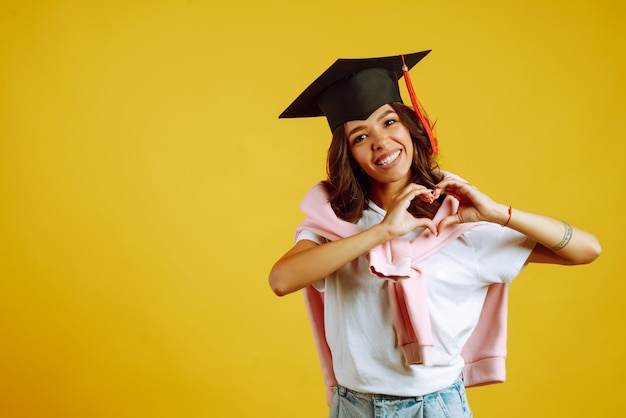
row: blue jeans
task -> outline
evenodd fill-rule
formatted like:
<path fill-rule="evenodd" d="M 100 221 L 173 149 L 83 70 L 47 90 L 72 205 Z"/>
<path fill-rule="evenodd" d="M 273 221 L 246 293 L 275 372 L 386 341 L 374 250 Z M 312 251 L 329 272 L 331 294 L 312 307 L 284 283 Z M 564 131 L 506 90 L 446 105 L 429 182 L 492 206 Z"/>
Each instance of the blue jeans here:
<path fill-rule="evenodd" d="M 446 389 L 423 396 L 409 397 L 402 397 L 359 393 L 338 385 L 335 389 L 330 410 L 329 418 L 455 418 L 471 418 L 472 414 L 469 407 L 462 378 L 459 378 L 456 382 Z"/>

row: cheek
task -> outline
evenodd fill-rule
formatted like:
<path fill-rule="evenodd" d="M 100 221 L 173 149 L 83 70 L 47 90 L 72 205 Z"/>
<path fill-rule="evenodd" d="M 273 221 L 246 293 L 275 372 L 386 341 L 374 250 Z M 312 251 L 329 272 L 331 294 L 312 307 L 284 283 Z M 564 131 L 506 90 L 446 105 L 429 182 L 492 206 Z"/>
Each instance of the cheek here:
<path fill-rule="evenodd" d="M 416 149 L 412 141 L 409 141 L 408 145 L 407 146 L 407 152 L 412 160 L 415 155 L 416 151 Z"/>
<path fill-rule="evenodd" d="M 351 152 L 352 156 L 353 159 L 360 168 L 365 168 L 368 166 L 369 160 L 369 154 L 366 152 L 357 148 L 356 150 L 352 150 Z"/>
<path fill-rule="evenodd" d="M 411 157 L 412 159 L 417 149 L 413 141 L 408 133 L 407 134 L 405 141 L 405 147 L 407 151 L 407 152 Z"/>

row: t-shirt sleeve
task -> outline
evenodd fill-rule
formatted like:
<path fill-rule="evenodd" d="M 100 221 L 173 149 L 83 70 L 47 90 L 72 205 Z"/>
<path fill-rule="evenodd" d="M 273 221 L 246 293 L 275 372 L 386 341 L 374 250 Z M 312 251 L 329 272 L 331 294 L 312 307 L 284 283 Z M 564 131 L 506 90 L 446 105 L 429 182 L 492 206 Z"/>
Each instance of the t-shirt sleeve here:
<path fill-rule="evenodd" d="M 487 283 L 509 283 L 519 274 L 526 264 L 527 260 L 535 245 L 535 241 L 512 229 L 491 223 L 481 222 L 468 231 L 467 238 L 471 243 L 474 249 L 477 262 L 480 280 Z"/>
<path fill-rule="evenodd" d="M 298 242 L 302 240 L 309 240 L 317 243 L 318 244 L 322 244 L 326 242 L 326 239 L 319 235 L 312 232 L 308 230 L 303 230 L 298 233 L 298 234 L 296 238 L 296 242 Z"/>

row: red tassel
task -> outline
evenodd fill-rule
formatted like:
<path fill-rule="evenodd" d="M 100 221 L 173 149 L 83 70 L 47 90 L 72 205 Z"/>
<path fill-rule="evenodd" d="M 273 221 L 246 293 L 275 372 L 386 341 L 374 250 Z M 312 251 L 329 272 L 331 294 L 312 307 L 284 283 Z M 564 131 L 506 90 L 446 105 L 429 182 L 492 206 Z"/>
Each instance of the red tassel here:
<path fill-rule="evenodd" d="M 416 114 L 419 120 L 426 132 L 430 141 L 431 148 L 433 154 L 437 154 L 438 150 L 437 144 L 434 136 L 430 126 L 426 119 L 423 115 L 426 114 L 424 109 L 419 102 L 415 93 L 413 87 L 408 70 L 408 68 L 406 65 L 404 55 L 401 55 L 403 66 L 402 65 L 403 75 L 412 104 Z"/>

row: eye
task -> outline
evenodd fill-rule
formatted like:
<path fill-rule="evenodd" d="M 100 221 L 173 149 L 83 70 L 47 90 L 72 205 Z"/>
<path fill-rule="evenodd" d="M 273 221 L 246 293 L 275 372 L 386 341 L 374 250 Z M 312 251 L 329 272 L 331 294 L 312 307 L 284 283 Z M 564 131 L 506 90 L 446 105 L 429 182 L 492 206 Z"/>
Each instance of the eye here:
<path fill-rule="evenodd" d="M 363 134 L 355 136 L 352 140 L 352 143 L 353 145 L 358 143 L 367 138 L 368 137 L 364 134 Z"/>
<path fill-rule="evenodd" d="M 384 124 L 387 126 L 395 124 L 397 121 L 394 119 L 388 119 L 386 120 L 385 120 Z"/>

